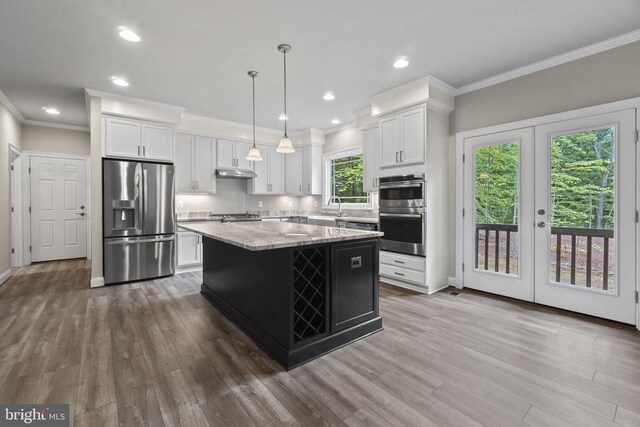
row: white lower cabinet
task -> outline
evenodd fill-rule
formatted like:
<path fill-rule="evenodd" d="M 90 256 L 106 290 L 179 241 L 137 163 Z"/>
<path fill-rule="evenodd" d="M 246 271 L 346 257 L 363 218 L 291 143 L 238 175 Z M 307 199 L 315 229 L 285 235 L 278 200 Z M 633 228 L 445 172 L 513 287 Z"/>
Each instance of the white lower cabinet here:
<path fill-rule="evenodd" d="M 197 266 L 202 264 L 202 237 L 196 233 L 185 231 L 179 232 L 177 234 L 177 267 Z"/>
<path fill-rule="evenodd" d="M 385 277 L 421 286 L 426 286 L 425 271 L 425 258 L 417 256 L 407 255 L 384 251 L 380 251 L 380 274 L 383 282 Z"/>

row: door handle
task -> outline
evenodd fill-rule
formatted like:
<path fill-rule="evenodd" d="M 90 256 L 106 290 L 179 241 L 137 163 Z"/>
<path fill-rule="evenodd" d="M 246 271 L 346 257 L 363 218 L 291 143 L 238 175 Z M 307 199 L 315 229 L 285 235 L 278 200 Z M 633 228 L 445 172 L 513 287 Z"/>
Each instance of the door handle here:
<path fill-rule="evenodd" d="M 76 213 L 76 215 L 83 216 L 85 216 L 85 212 L 79 212 L 81 213 Z"/>
<path fill-rule="evenodd" d="M 395 152 L 396 158 L 396 163 L 400 162 L 398 160 L 398 156 L 399 152 L 397 151 Z"/>
<path fill-rule="evenodd" d="M 403 160 L 403 152 L 401 149 L 400 154 L 400 162 L 404 161 Z"/>
<path fill-rule="evenodd" d="M 546 224 L 544 221 L 541 221 L 537 223 L 537 226 L 540 228 L 545 228 Z"/>

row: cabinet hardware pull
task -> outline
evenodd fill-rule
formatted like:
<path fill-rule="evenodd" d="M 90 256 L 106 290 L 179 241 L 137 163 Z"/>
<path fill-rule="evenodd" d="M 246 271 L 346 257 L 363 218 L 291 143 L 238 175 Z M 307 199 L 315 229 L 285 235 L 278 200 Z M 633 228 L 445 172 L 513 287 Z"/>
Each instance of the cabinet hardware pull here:
<path fill-rule="evenodd" d="M 143 146 L 142 149 L 143 153 L 143 157 L 146 157 L 146 146 Z"/>
<path fill-rule="evenodd" d="M 396 158 L 396 163 L 398 163 L 398 156 L 399 152 L 397 151 L 395 152 Z"/>
<path fill-rule="evenodd" d="M 197 191 L 199 188 L 199 182 L 197 181 L 195 182 L 196 188 Z"/>
<path fill-rule="evenodd" d="M 405 262 L 403 261 L 398 260 L 394 260 L 395 263 L 401 264 L 405 264 Z"/>
<path fill-rule="evenodd" d="M 311 192 L 311 184 L 308 184 L 308 192 Z"/>
<path fill-rule="evenodd" d="M 139 158 L 140 156 L 140 146 L 138 145 L 137 150 L 137 154 Z"/>
<path fill-rule="evenodd" d="M 401 149 L 400 154 L 400 162 L 403 162 L 403 152 Z"/>
<path fill-rule="evenodd" d="M 393 273 L 396 274 L 396 275 L 404 277 L 405 275 L 404 273 L 396 272 Z"/>

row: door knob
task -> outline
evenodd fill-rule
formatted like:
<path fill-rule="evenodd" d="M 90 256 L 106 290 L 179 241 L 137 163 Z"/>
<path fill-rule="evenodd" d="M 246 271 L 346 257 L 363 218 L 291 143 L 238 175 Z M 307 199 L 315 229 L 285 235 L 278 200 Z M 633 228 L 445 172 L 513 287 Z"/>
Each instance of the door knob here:
<path fill-rule="evenodd" d="M 84 204 L 83 206 L 82 204 L 80 207 L 81 210 L 84 210 L 85 208 Z"/>
<path fill-rule="evenodd" d="M 540 209 L 536 212 L 540 215 L 544 215 L 545 214 L 545 210 L 544 209 Z"/>
<path fill-rule="evenodd" d="M 540 228 L 545 228 L 546 224 L 544 221 L 541 221 L 537 223 L 537 226 Z"/>
<path fill-rule="evenodd" d="M 76 214 L 80 216 L 85 216 L 85 213 L 83 212 L 79 213 Z"/>

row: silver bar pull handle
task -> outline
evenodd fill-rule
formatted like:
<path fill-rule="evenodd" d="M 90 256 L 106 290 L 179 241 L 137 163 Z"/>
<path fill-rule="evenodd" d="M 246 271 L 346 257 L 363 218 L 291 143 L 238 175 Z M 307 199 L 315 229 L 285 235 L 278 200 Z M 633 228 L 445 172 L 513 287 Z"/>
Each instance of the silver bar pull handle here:
<path fill-rule="evenodd" d="M 395 152 L 396 158 L 396 163 L 398 163 L 398 158 L 399 152 L 397 151 Z"/>
<path fill-rule="evenodd" d="M 143 153 L 143 157 L 146 157 L 146 146 L 143 146 L 142 149 Z"/>
<path fill-rule="evenodd" d="M 400 162 L 403 162 L 403 152 L 401 149 L 400 154 Z"/>
<path fill-rule="evenodd" d="M 410 218 L 414 218 L 418 219 L 422 217 L 422 215 L 420 214 L 408 214 L 392 213 L 394 214 L 386 213 L 379 213 L 379 216 L 384 217 L 391 217 Z"/>
<path fill-rule="evenodd" d="M 394 272 L 394 274 L 400 276 L 404 277 L 405 275 L 404 273 L 396 272 Z"/>

